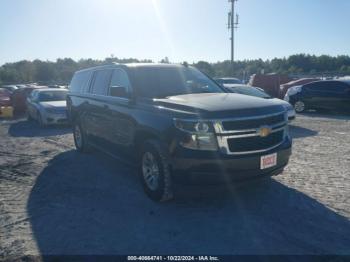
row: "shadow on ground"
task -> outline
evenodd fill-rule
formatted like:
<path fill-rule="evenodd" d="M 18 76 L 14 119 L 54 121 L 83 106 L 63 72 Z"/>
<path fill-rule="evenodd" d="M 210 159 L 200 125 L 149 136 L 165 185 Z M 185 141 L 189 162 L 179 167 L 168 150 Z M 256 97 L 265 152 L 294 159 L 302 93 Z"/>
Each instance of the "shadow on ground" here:
<path fill-rule="evenodd" d="M 289 126 L 291 135 L 293 139 L 303 138 L 312 136 L 316 136 L 318 133 L 318 131 L 316 131 L 306 128 L 298 126 L 291 124 Z"/>
<path fill-rule="evenodd" d="M 185 186 L 177 190 L 177 199 L 169 203 L 155 203 L 145 197 L 137 178 L 132 170 L 98 153 L 87 155 L 80 154 L 75 151 L 68 151 L 53 158 L 37 179 L 29 198 L 27 207 L 33 232 L 41 253 L 45 255 L 50 254 L 143 254 L 282 254 L 340 254 L 349 252 L 350 240 L 350 221 L 308 196 L 271 179 L 235 186 Z"/>
<path fill-rule="evenodd" d="M 21 120 L 20 121 L 12 123 L 10 126 L 8 133 L 13 137 L 41 137 L 54 136 L 67 134 L 72 132 L 70 127 L 66 126 L 68 125 L 62 126 L 54 126 L 40 127 L 37 122 L 33 121 Z"/>

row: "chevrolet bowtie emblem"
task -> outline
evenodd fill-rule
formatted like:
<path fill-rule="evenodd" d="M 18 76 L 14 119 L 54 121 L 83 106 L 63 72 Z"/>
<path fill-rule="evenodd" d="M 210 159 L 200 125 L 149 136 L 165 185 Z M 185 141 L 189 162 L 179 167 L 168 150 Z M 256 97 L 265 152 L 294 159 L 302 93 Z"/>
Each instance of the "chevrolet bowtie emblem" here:
<path fill-rule="evenodd" d="M 272 129 L 271 128 L 267 126 L 264 126 L 259 128 L 257 133 L 258 133 L 260 137 L 266 137 L 270 135 L 272 131 Z"/>

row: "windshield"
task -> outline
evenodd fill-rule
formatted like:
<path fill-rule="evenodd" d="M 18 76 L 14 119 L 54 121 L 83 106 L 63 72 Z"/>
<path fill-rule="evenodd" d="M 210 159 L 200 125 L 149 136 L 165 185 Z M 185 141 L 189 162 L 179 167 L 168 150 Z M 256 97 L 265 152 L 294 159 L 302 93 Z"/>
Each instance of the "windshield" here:
<path fill-rule="evenodd" d="M 225 91 L 217 84 L 199 71 L 190 67 L 137 67 L 134 74 L 135 86 L 139 96 L 150 98 L 162 98 L 177 95 L 200 93 L 222 93 Z"/>
<path fill-rule="evenodd" d="M 64 101 L 66 100 L 67 92 L 65 91 L 47 91 L 43 92 L 40 92 L 39 97 L 39 101 L 41 102 L 58 101 Z"/>
<path fill-rule="evenodd" d="M 271 98 L 268 94 L 263 91 L 260 90 L 254 87 L 244 86 L 240 86 L 238 87 L 228 87 L 227 89 L 232 92 L 235 93 L 247 95 L 263 98 Z"/>

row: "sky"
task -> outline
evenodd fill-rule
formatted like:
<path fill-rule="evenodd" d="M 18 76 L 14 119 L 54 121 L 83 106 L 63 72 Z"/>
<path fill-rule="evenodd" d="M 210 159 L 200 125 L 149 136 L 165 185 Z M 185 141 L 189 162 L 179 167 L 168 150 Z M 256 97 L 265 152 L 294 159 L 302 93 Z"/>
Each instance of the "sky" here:
<path fill-rule="evenodd" d="M 201 60 L 212 62 L 221 61 L 230 59 L 230 50 L 229 31 L 227 27 L 228 0 L 53 0 L 0 0 L 0 65 L 9 62 L 38 59 L 54 61 L 58 58 L 70 57 L 76 60 L 83 58 L 103 59 L 107 57 L 150 59 L 157 62 L 166 56 L 172 62 L 195 62 Z M 235 58 L 240 60 L 247 59 L 270 59 L 276 57 L 283 57 L 298 53 L 338 55 L 350 55 L 350 0 L 237 0 L 236 10 L 240 17 L 240 25 L 235 34 Z"/>

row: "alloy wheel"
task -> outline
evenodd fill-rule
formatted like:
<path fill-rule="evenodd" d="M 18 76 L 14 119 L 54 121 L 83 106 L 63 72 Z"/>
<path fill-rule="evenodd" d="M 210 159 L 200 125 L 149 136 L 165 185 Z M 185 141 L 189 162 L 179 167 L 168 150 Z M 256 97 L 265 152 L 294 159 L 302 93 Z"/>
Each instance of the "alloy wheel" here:
<path fill-rule="evenodd" d="M 148 152 L 145 152 L 142 158 L 142 171 L 144 180 L 147 186 L 150 190 L 155 191 L 158 189 L 159 185 L 159 178 L 160 172 L 158 164 L 155 157 L 152 153 Z"/>
<path fill-rule="evenodd" d="M 297 101 L 294 106 L 296 112 L 300 113 L 304 111 L 305 109 L 305 103 L 301 101 Z"/>

